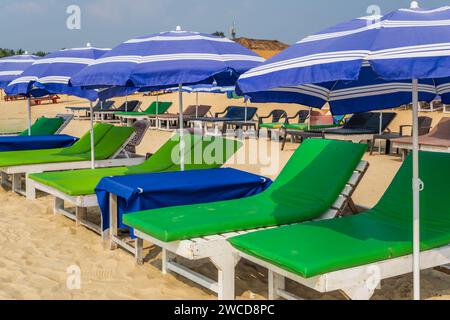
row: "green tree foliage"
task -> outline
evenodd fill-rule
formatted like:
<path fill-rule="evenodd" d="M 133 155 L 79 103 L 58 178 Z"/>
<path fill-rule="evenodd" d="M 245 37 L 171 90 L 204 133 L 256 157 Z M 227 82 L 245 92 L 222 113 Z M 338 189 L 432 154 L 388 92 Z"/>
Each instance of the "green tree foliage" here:
<path fill-rule="evenodd" d="M 0 58 L 5 57 L 17 55 L 21 55 L 25 54 L 25 51 L 22 49 L 15 50 L 13 49 L 0 48 Z M 38 51 L 32 54 L 40 57 L 42 57 L 48 54 L 47 53 L 43 51 Z"/>
<path fill-rule="evenodd" d="M 221 31 L 214 31 L 216 32 L 212 33 L 212 35 L 220 37 L 225 37 L 225 33 Z"/>

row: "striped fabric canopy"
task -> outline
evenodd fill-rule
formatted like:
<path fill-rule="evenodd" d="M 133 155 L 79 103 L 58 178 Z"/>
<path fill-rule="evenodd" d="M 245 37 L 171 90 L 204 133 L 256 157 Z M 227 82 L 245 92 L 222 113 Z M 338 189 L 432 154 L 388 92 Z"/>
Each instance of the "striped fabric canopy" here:
<path fill-rule="evenodd" d="M 195 32 L 177 31 L 160 33 L 129 40 L 113 49 L 108 53 L 72 78 L 71 83 L 76 86 L 80 86 L 97 88 L 111 86 L 132 86 L 145 89 L 149 92 L 153 88 L 169 88 L 182 84 L 187 86 L 202 83 L 210 84 L 215 81 L 220 86 L 234 85 L 240 74 L 260 64 L 264 59 L 240 45 L 228 39 Z"/>
<path fill-rule="evenodd" d="M 93 90 L 83 90 L 78 87 L 73 87 L 69 85 L 70 78 L 86 66 L 91 64 L 111 49 L 102 49 L 90 47 L 82 48 L 66 49 L 54 52 L 35 62 L 22 73 L 20 77 L 12 81 L 5 90 L 7 94 L 11 95 L 20 94 L 31 94 L 36 97 L 45 95 L 50 93 L 67 94 L 89 99 L 96 100 L 98 96 L 97 92 Z"/>
<path fill-rule="evenodd" d="M 341 114 L 388 108 L 410 103 L 412 87 L 411 79 L 419 79 L 419 101 L 432 101 L 438 93 L 445 103 L 450 103 L 450 74 L 450 6 L 432 10 L 417 9 L 399 9 L 383 16 L 372 16 L 355 19 L 327 29 L 315 35 L 307 37 L 266 62 L 242 75 L 238 81 L 238 91 L 248 96 L 255 102 L 292 102 L 320 108 L 328 101 L 334 114 Z"/>
<path fill-rule="evenodd" d="M 0 88 L 4 89 L 11 81 L 15 79 L 22 74 L 24 70 L 33 64 L 39 57 L 32 55 L 18 55 L 14 56 L 6 57 L 0 59 Z"/>

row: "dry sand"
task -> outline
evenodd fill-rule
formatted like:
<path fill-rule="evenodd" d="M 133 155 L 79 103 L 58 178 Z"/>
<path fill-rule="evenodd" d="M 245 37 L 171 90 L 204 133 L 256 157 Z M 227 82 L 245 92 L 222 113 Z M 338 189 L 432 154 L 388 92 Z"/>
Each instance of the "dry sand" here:
<path fill-rule="evenodd" d="M 63 217 L 52 215 L 52 198 L 42 197 L 31 203 L 22 197 L 0 189 L 0 238 L 1 248 L 0 271 L 0 299 L 215 299 L 214 294 L 181 277 L 172 274 L 164 275 L 160 273 L 160 252 L 158 248 L 150 247 L 146 258 L 148 262 L 143 266 L 135 266 L 132 256 L 122 250 L 108 251 L 97 235 L 81 227 L 77 229 L 73 222 Z M 401 163 L 397 156 L 371 155 L 365 155 L 371 166 L 354 196 L 355 203 L 368 207 L 373 206 L 384 192 Z M 240 262 L 237 269 L 237 294 L 239 299 L 263 299 L 267 297 L 267 271 L 248 262 Z M 422 294 L 425 299 L 450 299 L 450 277 L 434 270 L 423 271 Z M 8 102 L 0 101 L 0 130 L 25 129 L 26 125 L 25 101 Z M 412 285 L 411 274 L 382 281 L 381 290 L 377 290 L 374 299 L 410 299 Z M 230 163 L 229 166 L 269 176 L 274 179 L 298 145 L 288 143 L 285 151 L 280 153 L 279 164 L 274 172 L 269 172 L 256 165 Z M 45 105 L 33 107 L 33 120 L 42 115 L 52 116 L 63 111 L 65 105 L 86 105 L 85 101 L 72 97 L 62 96 L 62 102 L 55 105 Z M 139 153 L 154 152 L 171 134 L 150 130 L 138 150 Z M 244 105 L 240 100 L 229 101 L 222 95 L 199 94 L 200 103 L 213 105 L 213 111 L 221 111 L 227 104 Z M 288 284 L 293 291 L 307 298 L 336 299 L 344 298 L 338 292 L 322 295 L 295 284 Z M 77 265 L 81 271 L 81 290 L 69 290 L 66 284 L 68 277 L 67 269 Z M 62 133 L 79 136 L 89 129 L 89 121 L 73 121 Z M 400 111 L 391 128 L 396 131 L 399 125 L 410 123 L 411 111 Z M 281 104 L 260 105 L 258 115 L 264 115 Z M 177 94 L 169 94 L 159 99 L 174 101 L 171 112 L 177 112 Z M 214 269 L 208 264 L 198 266 L 198 270 L 214 278 Z M 282 105 L 289 114 L 293 114 L 302 107 L 296 105 Z M 443 115 L 440 111 L 425 114 L 434 118 L 434 125 Z M 195 103 L 195 94 L 185 94 L 186 105 Z M 137 95 L 136 98 L 148 103 L 156 98 Z M 125 98 L 117 98 L 117 104 L 123 102 Z"/>

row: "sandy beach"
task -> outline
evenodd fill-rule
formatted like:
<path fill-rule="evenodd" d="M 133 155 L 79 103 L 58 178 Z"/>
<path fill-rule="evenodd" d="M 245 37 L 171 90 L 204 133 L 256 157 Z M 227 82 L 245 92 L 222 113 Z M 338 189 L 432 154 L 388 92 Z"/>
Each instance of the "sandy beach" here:
<path fill-rule="evenodd" d="M 162 275 L 160 271 L 160 250 L 148 244 L 146 263 L 142 266 L 135 265 L 133 257 L 122 250 L 110 251 L 96 234 L 81 227 L 76 228 L 73 222 L 61 216 L 52 215 L 52 197 L 39 197 L 37 201 L 30 202 L 22 197 L 0 188 L 0 237 L 2 258 L 0 262 L 0 299 L 216 299 L 214 294 L 175 274 Z M 354 195 L 354 200 L 359 206 L 372 207 L 384 192 L 401 164 L 400 157 L 393 155 L 367 155 L 363 158 L 370 163 L 370 168 Z M 265 269 L 257 267 L 249 262 L 241 261 L 237 268 L 236 292 L 239 299 L 267 299 L 267 273 Z M 422 273 L 422 293 L 424 299 L 450 299 L 450 276 L 434 270 L 427 270 Z M 23 130 L 26 126 L 26 113 L 25 100 L 10 102 L 0 101 L 0 124 L 3 130 Z M 376 291 L 373 299 L 411 299 L 412 279 L 410 274 L 382 281 L 381 290 Z M 87 105 L 86 101 L 73 97 L 62 96 L 59 104 L 48 104 L 33 107 L 32 114 L 33 120 L 43 115 L 50 116 L 65 112 L 64 106 Z M 170 137 L 171 133 L 149 130 L 137 151 L 142 154 L 155 151 Z M 209 94 L 199 94 L 199 103 L 213 106 L 212 112 L 221 111 L 228 105 L 244 105 L 242 100 L 228 100 L 225 95 Z M 289 288 L 305 298 L 322 299 L 345 299 L 339 292 L 322 295 L 295 284 L 289 284 Z M 66 283 L 68 276 L 67 269 L 77 265 L 81 270 L 81 290 L 68 290 Z M 259 107 L 258 115 L 263 116 L 275 108 L 282 108 L 292 115 L 302 107 L 297 105 L 253 104 Z M 278 170 L 267 175 L 273 179 L 288 160 L 298 145 L 289 142 L 279 156 Z M 79 136 L 89 129 L 89 121 L 72 121 L 62 133 Z M 411 124 L 411 111 L 397 111 L 398 115 L 389 128 L 397 132 L 400 124 Z M 260 166 L 249 164 L 236 164 L 231 158 L 229 166 L 259 174 L 265 174 Z M 169 112 L 178 112 L 177 93 L 160 96 L 160 101 L 174 101 Z M 206 264 L 197 266 L 199 270 L 213 278 L 215 269 Z M 420 114 L 433 117 L 433 126 L 444 114 L 440 111 Z M 147 105 L 156 98 L 139 95 L 128 98 L 140 100 Z M 195 104 L 195 94 L 185 94 L 185 105 Z M 121 104 L 125 98 L 116 98 L 116 105 Z M 14 123 L 14 128 L 3 126 L 7 123 Z M 273 142 L 278 150 L 278 142 Z M 248 153 L 250 148 L 244 148 Z"/>

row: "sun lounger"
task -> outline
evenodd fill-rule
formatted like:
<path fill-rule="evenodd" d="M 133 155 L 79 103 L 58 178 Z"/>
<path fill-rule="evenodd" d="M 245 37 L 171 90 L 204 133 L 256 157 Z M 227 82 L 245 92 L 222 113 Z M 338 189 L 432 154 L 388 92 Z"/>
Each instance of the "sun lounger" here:
<path fill-rule="evenodd" d="M 53 118 L 41 117 L 36 120 L 31 127 L 31 136 L 45 136 L 49 135 L 58 134 L 68 125 L 73 118 L 73 115 L 63 114 L 58 114 Z M 28 129 L 26 129 L 21 132 L 17 133 L 16 136 L 28 136 Z M 8 134 L 6 135 L 0 135 L 0 137 L 13 136 L 13 134 Z"/>
<path fill-rule="evenodd" d="M 439 152 L 450 152 L 450 117 L 443 117 L 440 121 L 431 131 L 428 135 L 424 135 L 419 137 L 419 146 L 420 150 L 424 151 Z M 412 149 L 412 137 L 400 137 L 402 138 L 392 139 L 393 147 L 402 150 L 403 156 L 407 153 L 407 151 Z"/>
<path fill-rule="evenodd" d="M 351 141 L 357 143 L 364 141 L 372 141 L 374 135 L 380 133 L 380 114 L 375 112 L 367 112 L 355 114 L 346 122 L 342 128 L 333 128 L 322 130 L 310 130 L 323 133 L 324 137 L 327 139 Z M 385 132 L 390 124 L 396 116 L 396 113 L 388 112 L 383 112 L 381 115 L 382 119 L 381 128 L 381 132 Z"/>
<path fill-rule="evenodd" d="M 43 101 L 44 102 L 47 101 L 50 103 L 55 104 L 59 102 L 57 101 L 61 99 L 60 98 L 58 95 L 47 95 L 47 96 L 36 98 L 31 98 L 30 101 L 31 105 L 41 105 Z"/>
<path fill-rule="evenodd" d="M 408 157 L 385 193 L 374 208 L 358 215 L 324 221 L 317 221 L 282 227 L 231 238 L 230 242 L 239 252 L 239 256 L 254 262 L 269 269 L 269 298 L 274 299 L 280 297 L 291 299 L 293 295 L 285 291 L 284 279 L 287 278 L 320 292 L 339 290 L 352 299 L 369 299 L 381 280 L 412 272 L 412 190 L 411 186 L 412 157 Z M 425 187 L 421 192 L 421 268 L 426 269 L 450 263 L 450 230 L 449 209 L 450 190 L 448 182 L 450 178 L 450 154 L 420 152 L 420 171 Z"/>
<path fill-rule="evenodd" d="M 33 173 L 64 170 L 87 168 L 91 167 L 90 132 L 88 132 L 70 147 L 64 148 L 40 150 L 20 151 L 4 152 L 0 153 L 0 171 L 2 175 L 2 183 L 6 184 L 9 174 L 12 179 L 12 190 L 20 194 L 25 194 L 26 190 L 21 189 L 22 180 L 23 176 Z M 130 127 L 118 127 L 108 124 L 95 124 L 94 129 L 95 155 L 95 163 L 97 167 L 108 167 L 138 164 L 142 162 L 145 158 L 130 154 L 123 149 L 134 136 L 134 129 Z"/>
<path fill-rule="evenodd" d="M 259 138 L 260 132 L 260 130 L 263 128 L 267 129 L 269 139 L 271 136 L 271 131 L 274 130 L 280 129 L 287 121 L 287 115 L 286 111 L 280 109 L 276 109 L 272 111 L 271 112 L 271 113 L 266 116 L 262 117 L 258 117 L 258 124 L 257 135 Z M 264 123 L 264 119 L 270 119 L 271 117 L 271 122 L 267 123 Z"/>
<path fill-rule="evenodd" d="M 154 154 L 147 160 L 141 164 L 129 167 L 103 168 L 92 170 L 93 169 L 54 172 L 29 175 L 27 181 L 27 199 L 34 199 L 36 190 L 40 190 L 55 197 L 55 213 L 61 213 L 83 225 L 91 229 L 100 233 L 100 227 L 86 221 L 84 216 L 88 207 L 98 206 L 97 198 L 95 194 L 95 188 L 102 178 L 110 176 L 118 176 L 149 173 L 156 172 L 167 172 L 180 170 L 180 167 L 173 157 L 173 150 L 179 148 L 179 136 L 177 135 L 168 141 Z M 241 145 L 238 141 L 228 140 L 217 137 L 213 138 L 211 137 L 205 138 L 199 135 L 185 135 L 185 170 L 196 169 L 216 168 L 221 166 L 228 158 L 232 156 Z M 216 156 L 221 158 L 215 161 L 209 161 L 203 158 L 203 154 L 207 148 L 214 150 L 215 146 L 219 148 L 224 148 L 221 154 Z M 75 214 L 67 211 L 64 207 L 64 202 L 68 202 L 77 208 Z"/>
<path fill-rule="evenodd" d="M 104 110 L 98 110 L 94 112 L 94 115 L 95 121 L 106 122 L 116 122 L 120 121 L 116 119 L 116 113 L 119 112 L 133 112 L 137 110 L 140 106 L 141 102 L 137 100 L 133 100 L 125 102 L 119 107 L 114 109 Z"/>
<path fill-rule="evenodd" d="M 323 130 L 330 128 L 336 128 L 341 126 L 341 122 L 336 122 L 334 117 L 331 115 L 324 115 L 320 113 L 316 114 L 312 113 L 308 123 L 289 124 L 289 123 L 282 125 L 282 133 L 283 137 L 282 141 L 281 150 L 284 150 L 285 144 L 287 141 L 287 136 L 290 135 L 292 142 L 295 137 L 300 137 L 300 143 L 306 138 L 324 138 L 323 134 L 318 131 Z"/>
<path fill-rule="evenodd" d="M 168 114 L 157 115 L 157 125 L 158 129 L 170 131 L 179 127 L 179 114 L 172 114 L 166 113 Z M 190 105 L 184 110 L 183 115 L 184 120 L 187 122 L 196 118 L 200 117 L 204 117 L 210 112 L 211 106 L 205 105 Z"/>
<path fill-rule="evenodd" d="M 191 120 L 190 122 L 194 124 L 194 127 L 204 128 L 205 133 L 208 133 L 208 126 L 213 124 L 214 130 L 213 135 L 225 134 L 228 125 L 235 126 L 244 122 L 248 123 L 256 128 L 256 122 L 251 121 L 256 114 L 257 108 L 253 107 L 232 106 L 228 106 L 224 111 L 216 113 L 214 117 L 199 117 Z M 221 132 L 219 132 L 219 125 L 223 126 Z M 220 115 L 224 115 L 221 118 Z"/>
<path fill-rule="evenodd" d="M 158 209 L 127 214 L 123 218 L 124 223 L 134 229 L 134 233 L 137 238 L 137 263 L 142 261 L 142 241 L 146 240 L 163 248 L 163 272 L 171 270 L 217 293 L 220 299 L 234 299 L 234 273 L 235 261 L 232 255 L 227 254 L 230 246 L 226 240 L 229 237 L 262 228 L 301 222 L 306 220 L 330 218 L 341 215 L 347 206 L 354 209 L 354 205 L 351 199 L 354 190 L 367 168 L 367 163 L 360 160 L 368 146 L 346 142 L 323 140 L 308 140 L 299 147 L 272 185 L 265 191 L 257 195 L 241 199 L 211 203 Z M 212 280 L 172 261 L 174 254 L 191 260 L 210 259 L 218 269 L 218 282 Z"/>
<path fill-rule="evenodd" d="M 140 111 L 134 112 L 119 112 L 114 114 L 123 121 L 126 121 L 130 125 L 133 121 L 145 119 L 148 119 L 154 122 L 154 127 L 156 127 L 156 116 L 162 114 L 166 113 L 168 109 L 172 106 L 172 102 L 158 102 L 154 101 L 144 111 L 138 112 Z"/>
<path fill-rule="evenodd" d="M 69 111 L 73 114 L 76 119 L 88 119 L 90 116 L 90 107 L 80 107 L 73 106 L 69 107 L 64 108 Z M 114 106 L 115 102 L 115 101 L 110 100 L 108 101 L 104 101 L 98 100 L 97 104 L 93 106 L 93 110 L 95 114 L 96 111 L 103 110 L 109 110 Z"/>
<path fill-rule="evenodd" d="M 412 125 L 401 125 L 399 128 L 399 132 L 388 132 L 381 134 L 374 135 L 371 145 L 370 154 L 372 155 L 377 140 L 386 140 L 385 153 L 388 154 L 391 152 L 391 140 L 394 139 L 407 136 L 405 132 L 405 128 L 411 128 L 412 130 Z M 432 118 L 428 117 L 418 117 L 419 136 L 425 135 L 429 133 L 431 128 Z M 381 150 L 380 151 L 381 154 Z"/>

